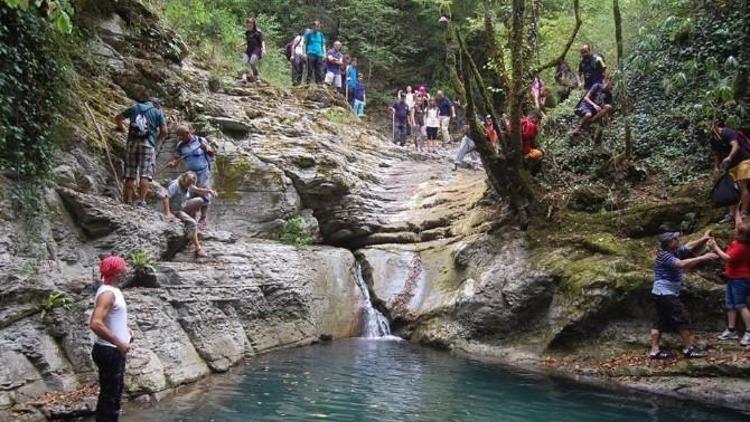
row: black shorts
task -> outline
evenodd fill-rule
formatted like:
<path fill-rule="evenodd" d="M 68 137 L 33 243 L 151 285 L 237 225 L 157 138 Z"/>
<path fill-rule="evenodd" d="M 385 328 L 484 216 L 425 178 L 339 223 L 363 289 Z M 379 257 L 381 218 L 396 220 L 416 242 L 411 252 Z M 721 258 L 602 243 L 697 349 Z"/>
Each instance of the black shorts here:
<path fill-rule="evenodd" d="M 678 296 L 670 295 L 656 295 L 652 294 L 656 310 L 656 318 L 654 322 L 653 328 L 663 332 L 670 331 L 677 331 L 686 329 L 690 329 L 691 324 L 689 314 L 686 307 Z"/>

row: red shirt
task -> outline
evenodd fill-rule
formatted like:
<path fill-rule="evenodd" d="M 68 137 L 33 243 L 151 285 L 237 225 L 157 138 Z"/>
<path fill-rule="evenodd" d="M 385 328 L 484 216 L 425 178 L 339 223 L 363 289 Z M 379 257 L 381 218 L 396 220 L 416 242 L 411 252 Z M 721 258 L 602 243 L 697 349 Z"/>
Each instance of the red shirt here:
<path fill-rule="evenodd" d="M 734 240 L 729 245 L 726 251 L 727 255 L 729 255 L 729 259 L 725 261 L 725 268 L 724 275 L 728 278 L 732 279 L 745 278 L 750 278 L 750 245 Z"/>
<path fill-rule="evenodd" d="M 488 139 L 493 145 L 497 144 L 498 140 L 498 136 L 497 133 L 494 128 L 491 124 L 486 124 L 484 127 L 486 131 L 488 138 Z"/>
<path fill-rule="evenodd" d="M 538 126 L 535 122 L 528 118 L 523 118 L 521 121 L 522 151 L 522 155 L 528 155 L 535 146 L 534 141 L 539 132 Z"/>

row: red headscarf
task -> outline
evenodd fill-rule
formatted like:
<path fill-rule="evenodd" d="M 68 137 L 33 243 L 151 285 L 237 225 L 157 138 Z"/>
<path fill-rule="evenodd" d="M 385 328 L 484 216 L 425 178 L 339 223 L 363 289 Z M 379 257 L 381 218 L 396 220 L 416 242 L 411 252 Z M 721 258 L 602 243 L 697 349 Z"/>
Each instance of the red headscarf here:
<path fill-rule="evenodd" d="M 127 265 L 125 260 L 118 256 L 110 256 L 103 259 L 100 264 L 99 271 L 103 280 L 103 284 L 111 284 L 119 275 L 125 271 Z"/>

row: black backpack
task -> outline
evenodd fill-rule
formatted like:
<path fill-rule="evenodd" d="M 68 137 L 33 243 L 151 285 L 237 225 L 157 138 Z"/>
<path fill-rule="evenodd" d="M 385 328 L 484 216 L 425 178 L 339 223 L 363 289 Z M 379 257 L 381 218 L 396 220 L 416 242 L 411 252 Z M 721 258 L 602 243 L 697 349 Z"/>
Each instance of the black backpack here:
<path fill-rule="evenodd" d="M 735 205 L 740 202 L 740 192 L 735 182 L 729 173 L 725 172 L 715 184 L 711 191 L 711 200 L 715 207 L 725 207 Z"/>

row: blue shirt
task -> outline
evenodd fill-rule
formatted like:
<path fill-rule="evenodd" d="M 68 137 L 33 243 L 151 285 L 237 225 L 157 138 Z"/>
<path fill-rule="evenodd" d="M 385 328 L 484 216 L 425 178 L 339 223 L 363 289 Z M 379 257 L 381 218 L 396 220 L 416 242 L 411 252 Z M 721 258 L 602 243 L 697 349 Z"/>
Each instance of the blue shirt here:
<path fill-rule="evenodd" d="M 325 37 L 323 33 L 319 31 L 312 31 L 304 36 L 307 53 L 308 55 L 312 55 L 320 57 L 324 57 L 324 46 L 326 41 Z"/>
<path fill-rule="evenodd" d="M 160 128 L 165 125 L 165 119 L 160 109 L 154 106 L 154 104 L 150 102 L 145 102 L 141 103 L 137 103 L 120 113 L 132 123 L 139 113 L 143 113 L 148 121 L 149 123 L 149 132 L 148 141 L 153 148 L 156 144 Z"/>
<path fill-rule="evenodd" d="M 451 100 L 446 96 L 447 97 L 443 97 L 443 99 L 439 101 L 437 105 L 439 112 L 439 116 L 452 116 L 452 108 L 453 106 Z"/>
<path fill-rule="evenodd" d="M 408 105 L 402 100 L 394 103 L 392 107 L 395 112 L 395 120 L 401 123 L 405 123 L 407 120 L 409 109 Z"/>
<path fill-rule="evenodd" d="M 354 89 L 357 87 L 358 83 L 358 71 L 356 67 L 351 65 L 350 65 L 347 70 L 347 83 L 350 88 L 350 89 Z"/>
<path fill-rule="evenodd" d="M 366 86 L 359 82 L 354 90 L 354 99 L 360 101 L 364 101 L 365 97 L 366 90 Z"/>
<path fill-rule="evenodd" d="M 584 89 L 590 89 L 595 83 L 602 83 L 604 80 L 604 75 L 606 68 L 603 58 L 597 54 L 593 53 L 582 59 L 579 65 L 579 73 L 583 74 L 584 82 Z"/>
<path fill-rule="evenodd" d="M 688 255 L 689 251 L 685 246 L 681 246 L 674 255 L 668 251 L 661 249 L 656 255 L 654 267 L 654 281 L 652 293 L 656 295 L 668 295 L 679 296 L 682 285 L 683 270 L 676 266 L 677 262 Z"/>
<path fill-rule="evenodd" d="M 205 141 L 197 136 L 192 136 L 191 140 L 186 142 L 179 142 L 176 147 L 174 152 L 176 157 L 180 157 L 184 162 L 187 169 L 199 174 L 209 170 L 210 162 L 205 150 L 202 146 Z"/>

